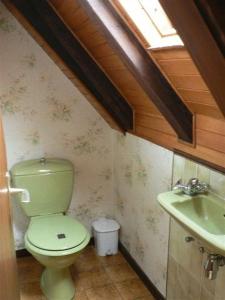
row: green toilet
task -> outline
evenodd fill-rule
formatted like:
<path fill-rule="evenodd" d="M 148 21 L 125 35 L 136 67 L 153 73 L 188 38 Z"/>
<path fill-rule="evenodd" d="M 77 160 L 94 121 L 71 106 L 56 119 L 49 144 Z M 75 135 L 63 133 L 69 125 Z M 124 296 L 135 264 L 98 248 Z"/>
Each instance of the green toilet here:
<path fill-rule="evenodd" d="M 18 196 L 20 204 L 24 212 L 30 219 L 29 226 L 25 235 L 25 244 L 26 248 L 40 263 L 46 267 L 43 272 L 41 278 L 41 289 L 48 300 L 69 300 L 74 299 L 75 289 L 73 281 L 68 267 L 75 262 L 76 258 L 89 242 L 90 236 L 85 227 L 75 219 L 65 215 L 71 202 L 74 178 L 74 172 L 72 163 L 67 160 L 61 159 L 47 159 L 43 158 L 39 160 L 30 160 L 18 163 L 11 168 L 12 187 L 26 189 L 30 195 L 30 202 L 24 203 L 22 200 L 22 195 Z"/>

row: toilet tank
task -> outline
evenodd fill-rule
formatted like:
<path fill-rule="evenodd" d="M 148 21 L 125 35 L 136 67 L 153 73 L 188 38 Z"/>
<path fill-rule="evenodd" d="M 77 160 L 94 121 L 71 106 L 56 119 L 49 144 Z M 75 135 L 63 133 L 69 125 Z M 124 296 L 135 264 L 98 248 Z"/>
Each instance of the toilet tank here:
<path fill-rule="evenodd" d="M 70 161 L 62 159 L 57 159 L 44 158 L 37 160 L 29 160 L 18 163 L 13 166 L 10 172 L 11 176 L 11 185 L 14 187 L 26 189 L 30 192 L 30 203 L 25 203 L 21 201 L 21 195 L 17 195 L 20 205 L 27 216 L 47 215 L 48 214 L 62 213 L 67 211 L 71 201 L 73 188 L 74 176 L 73 164 Z"/>

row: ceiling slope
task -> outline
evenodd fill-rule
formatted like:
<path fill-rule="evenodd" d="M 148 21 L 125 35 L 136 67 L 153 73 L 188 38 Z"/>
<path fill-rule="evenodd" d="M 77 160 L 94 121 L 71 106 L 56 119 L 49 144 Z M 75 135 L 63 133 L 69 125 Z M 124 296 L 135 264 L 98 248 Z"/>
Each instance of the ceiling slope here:
<path fill-rule="evenodd" d="M 103 34 L 106 36 L 109 43 L 114 48 L 121 54 L 121 58 L 124 62 L 130 71 L 162 114 L 173 128 L 181 140 L 191 143 L 193 142 L 193 133 L 192 114 L 172 88 L 153 61 L 131 30 L 110 3 L 110 1 L 92 0 L 81 0 L 79 1 L 80 6 L 84 7 L 90 18 L 97 22 Z"/>
<path fill-rule="evenodd" d="M 225 8 L 224 1 L 217 0 L 195 0 L 195 2 L 199 9 L 213 36 L 220 48 L 222 52 L 224 57 L 225 57 Z"/>
<path fill-rule="evenodd" d="M 149 49 L 149 53 L 163 73 L 165 77 L 166 77 L 182 100 L 192 112 L 194 114 L 200 114 L 208 116 L 217 119 L 224 119 L 224 118 L 215 100 L 201 76 L 192 59 L 185 48 L 186 47 L 171 47 L 167 48 L 157 48 Z"/>
<path fill-rule="evenodd" d="M 221 17 L 217 23 L 216 27 L 209 26 L 215 21 L 213 11 L 210 13 L 210 5 L 208 6 L 208 10 L 202 9 L 206 7 L 207 2 L 209 4 L 214 2 L 207 0 L 203 1 L 198 0 L 194 1 L 160 0 L 160 2 L 171 21 L 178 32 L 195 63 L 203 78 L 213 95 L 222 114 L 225 116 L 225 62 L 222 44 L 223 42 L 224 29 Z M 222 3 L 224 1 L 213 1 L 218 3 Z M 222 7 L 224 12 L 224 3 Z M 221 34 L 217 35 L 219 31 Z"/>
<path fill-rule="evenodd" d="M 90 18 L 85 8 L 80 6 L 80 0 L 49 0 L 49 1 L 65 24 L 88 52 L 101 69 L 113 83 L 133 108 L 134 114 L 135 127 L 133 131 L 128 131 L 134 134 L 174 151 L 177 151 L 196 160 L 225 172 L 225 120 L 220 112 L 214 99 L 185 48 L 171 48 L 149 49 L 151 57 L 185 104 L 189 107 L 195 117 L 194 128 L 193 127 L 195 141 L 194 145 L 185 143 L 178 139 L 173 129 L 155 106 L 149 95 L 144 90 L 143 86 L 138 82 L 134 72 L 133 73 L 128 69 L 128 65 L 122 61 L 123 54 L 119 49 L 111 46 L 112 41 L 99 25 L 95 18 Z M 110 115 L 104 111 L 100 105 L 92 95 L 63 62 L 55 53 L 52 49 L 17 10 L 10 0 L 3 0 L 3 2 L 12 5 L 7 5 L 10 10 L 49 55 L 64 73 L 79 89 L 94 106 L 98 105 L 97 110 L 107 121 L 110 125 L 115 127 L 116 123 Z M 114 0 L 107 1 L 114 4 Z"/>
<path fill-rule="evenodd" d="M 127 131 L 133 129 L 133 113 L 132 109 L 124 98 L 98 65 L 67 27 L 56 13 L 48 1 L 42 0 L 38 1 L 32 0 L 28 1 L 22 0 L 13 0 L 12 2 L 23 15 L 41 35 L 54 50 L 63 60 L 66 64 L 79 78 L 115 120 L 122 130 Z"/>

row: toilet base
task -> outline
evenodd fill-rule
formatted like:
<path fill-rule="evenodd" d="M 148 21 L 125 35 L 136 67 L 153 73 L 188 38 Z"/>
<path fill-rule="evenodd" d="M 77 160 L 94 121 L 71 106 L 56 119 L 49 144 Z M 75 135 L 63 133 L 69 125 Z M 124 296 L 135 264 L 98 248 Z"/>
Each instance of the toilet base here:
<path fill-rule="evenodd" d="M 46 297 L 49 300 L 70 300 L 74 299 L 75 291 L 74 283 L 73 282 L 70 271 L 68 267 L 63 269 L 51 268 L 47 267 L 43 272 L 41 278 L 41 288 L 43 293 Z"/>

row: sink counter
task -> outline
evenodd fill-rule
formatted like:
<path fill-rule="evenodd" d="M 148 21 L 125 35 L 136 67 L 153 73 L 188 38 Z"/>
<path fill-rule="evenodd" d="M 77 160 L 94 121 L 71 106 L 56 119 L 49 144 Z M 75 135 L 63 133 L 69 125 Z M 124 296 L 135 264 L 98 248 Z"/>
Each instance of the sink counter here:
<path fill-rule="evenodd" d="M 186 195 L 181 192 L 175 191 L 170 191 L 158 195 L 158 201 L 163 208 L 173 217 L 190 231 L 199 237 L 212 247 L 217 249 L 217 252 L 222 255 L 225 255 L 225 201 L 211 193 L 204 194 L 200 194 L 193 196 Z"/>

